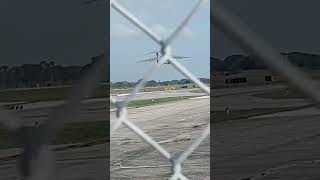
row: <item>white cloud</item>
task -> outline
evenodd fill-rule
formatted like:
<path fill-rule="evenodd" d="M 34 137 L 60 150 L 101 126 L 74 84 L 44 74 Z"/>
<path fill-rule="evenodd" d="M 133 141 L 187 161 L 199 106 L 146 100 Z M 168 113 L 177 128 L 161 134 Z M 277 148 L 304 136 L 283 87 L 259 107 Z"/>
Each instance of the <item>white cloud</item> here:
<path fill-rule="evenodd" d="M 182 31 L 182 35 L 187 38 L 192 38 L 194 34 L 191 29 L 190 27 L 185 27 Z"/>
<path fill-rule="evenodd" d="M 129 23 L 114 23 L 112 24 L 111 25 L 111 29 L 110 34 L 111 38 L 129 38 L 131 37 L 143 35 L 143 34 L 140 30 L 133 26 L 128 24 Z M 151 28 L 154 32 L 163 37 L 167 37 L 176 29 L 174 28 L 165 26 L 161 24 L 155 24 L 151 26 Z M 192 30 L 187 26 L 182 31 L 180 36 L 184 38 L 192 38 L 193 34 Z"/>
<path fill-rule="evenodd" d="M 158 34 L 162 36 L 165 36 L 172 31 L 171 29 L 160 24 L 155 24 L 151 26 L 152 30 L 153 30 Z"/>
<path fill-rule="evenodd" d="M 153 63 L 139 64 L 134 62 L 144 58 L 148 58 L 150 56 L 142 56 L 143 53 L 158 49 L 160 47 L 155 43 L 139 29 L 113 9 L 111 11 L 111 43 L 113 43 L 111 46 L 112 71 L 111 72 L 112 80 L 124 80 L 135 81 L 141 77 L 143 72 L 147 70 Z M 188 14 L 196 2 L 195 0 L 141 0 L 137 1 L 123 0 L 119 0 L 124 7 L 159 35 L 164 38 L 168 37 Z M 208 59 L 210 50 L 209 45 L 210 22 L 209 15 L 210 7 L 207 3 L 211 0 L 208 0 L 199 10 L 179 35 L 173 43 L 174 54 L 179 55 L 191 56 L 193 60 L 183 62 L 189 70 L 195 73 L 198 72 L 204 72 L 205 76 L 209 73 L 208 68 Z M 159 75 L 154 77 L 156 79 L 170 79 L 181 78 L 168 69 L 164 69 Z M 127 68 L 125 72 L 123 70 L 123 64 L 128 64 L 131 68 Z"/>
<path fill-rule="evenodd" d="M 117 23 L 115 24 L 111 24 L 111 30 L 110 34 L 111 38 L 126 38 L 138 35 L 139 33 L 139 31 L 133 27 L 130 27 L 129 25 L 122 23 Z"/>
<path fill-rule="evenodd" d="M 159 24 L 155 24 L 151 26 L 152 30 L 156 31 L 155 32 L 163 37 L 168 37 L 175 29 L 176 28 L 167 27 L 163 25 Z M 185 38 L 191 38 L 193 35 L 192 31 L 187 25 L 181 32 L 182 37 Z"/>
<path fill-rule="evenodd" d="M 163 37 L 168 37 L 174 30 L 178 24 L 182 21 L 193 6 L 196 2 L 193 0 L 174 0 L 176 1 L 168 0 L 163 0 L 163 2 L 155 4 L 158 1 L 143 0 L 139 3 L 132 1 L 126 1 L 124 0 L 120 2 L 132 13 L 148 26 L 158 34 Z M 119 13 L 112 10 L 111 13 L 111 38 L 126 38 L 136 36 L 140 36 L 144 34 L 137 28 L 128 21 L 123 18 Z M 192 38 L 196 33 L 190 27 L 189 23 L 183 30 L 179 36 L 181 38 Z M 207 7 L 208 0 L 204 3 Z M 180 8 L 182 3 L 185 8 Z"/>
<path fill-rule="evenodd" d="M 211 5 L 210 0 L 204 0 L 203 4 L 202 5 L 203 11 L 206 12 L 210 13 L 210 3 Z"/>

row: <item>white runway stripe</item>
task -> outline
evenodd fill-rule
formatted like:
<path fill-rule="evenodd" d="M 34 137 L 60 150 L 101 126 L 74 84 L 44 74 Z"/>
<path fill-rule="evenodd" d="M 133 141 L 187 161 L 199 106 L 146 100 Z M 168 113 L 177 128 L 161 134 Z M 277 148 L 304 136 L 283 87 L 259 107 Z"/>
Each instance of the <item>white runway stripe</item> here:
<path fill-rule="evenodd" d="M 192 99 L 206 99 L 211 97 L 209 96 L 198 96 L 200 97 L 189 98 Z"/>

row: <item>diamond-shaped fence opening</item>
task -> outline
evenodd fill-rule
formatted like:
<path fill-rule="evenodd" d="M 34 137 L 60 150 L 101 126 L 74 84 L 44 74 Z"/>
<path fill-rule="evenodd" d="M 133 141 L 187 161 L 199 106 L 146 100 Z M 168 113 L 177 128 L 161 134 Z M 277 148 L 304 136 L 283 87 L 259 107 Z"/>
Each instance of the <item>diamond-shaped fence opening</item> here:
<path fill-rule="evenodd" d="M 204 0 L 197 0 L 194 7 L 191 10 L 185 19 L 180 23 L 172 34 L 166 39 L 164 39 L 153 31 L 145 24 L 132 14 L 117 1 L 115 0 L 111 0 L 109 6 L 115 10 L 141 30 L 154 41 L 160 46 L 161 52 L 163 55 L 157 63 L 144 75 L 142 79 L 137 85 L 131 93 L 122 101 L 118 101 L 111 97 L 111 102 L 117 107 L 116 114 L 116 119 L 111 125 L 111 135 L 123 124 L 141 138 L 148 144 L 157 151 L 169 162 L 172 174 L 170 175 L 170 179 L 188 179 L 183 173 L 183 164 L 186 160 L 200 145 L 210 134 L 210 124 L 207 125 L 199 136 L 192 143 L 185 151 L 178 155 L 174 155 L 168 152 L 160 143 L 156 141 L 147 134 L 129 119 L 126 108 L 128 104 L 135 96 L 138 91 L 142 89 L 151 76 L 159 70 L 160 66 L 169 61 L 174 68 L 185 76 L 189 79 L 199 87 L 208 95 L 210 95 L 210 89 L 175 59 L 172 57 L 170 45 L 187 25 L 187 24 L 196 12 L 200 7 Z M 120 164 L 118 168 L 121 168 L 121 164 Z M 112 173 L 115 169 L 111 169 Z"/>

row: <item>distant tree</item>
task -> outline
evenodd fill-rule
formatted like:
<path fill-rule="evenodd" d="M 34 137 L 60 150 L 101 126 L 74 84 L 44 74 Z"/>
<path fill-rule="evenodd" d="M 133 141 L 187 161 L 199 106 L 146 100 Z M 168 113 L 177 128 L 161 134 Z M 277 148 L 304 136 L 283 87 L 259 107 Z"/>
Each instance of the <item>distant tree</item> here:
<path fill-rule="evenodd" d="M 50 61 L 50 63 L 48 65 L 48 72 L 50 79 L 50 81 L 55 81 L 56 79 L 55 74 L 56 76 L 55 71 L 55 62 L 54 61 Z"/>
<path fill-rule="evenodd" d="M 199 78 L 200 81 L 206 84 L 209 84 L 210 83 L 210 79 L 204 78 Z"/>
<path fill-rule="evenodd" d="M 135 85 L 139 84 L 142 80 L 143 79 L 139 79 L 135 84 Z"/>
<path fill-rule="evenodd" d="M 181 79 L 180 82 L 181 85 L 190 84 L 191 84 L 191 80 L 187 79 Z"/>
<path fill-rule="evenodd" d="M 180 83 L 180 81 L 178 80 L 171 80 L 170 83 L 172 85 L 179 85 Z"/>
<path fill-rule="evenodd" d="M 158 84 L 161 86 L 168 86 L 169 85 L 169 81 L 162 81 Z"/>
<path fill-rule="evenodd" d="M 7 66 L 5 65 L 0 67 L 0 72 L 8 72 L 9 69 L 11 69 Z"/>
<path fill-rule="evenodd" d="M 122 82 L 115 82 L 114 84 L 113 82 L 114 88 L 119 89 L 120 89 L 124 87 Z"/>
<path fill-rule="evenodd" d="M 15 88 L 22 86 L 21 84 L 22 84 L 24 76 L 23 68 L 19 67 L 20 66 L 17 66 L 13 67 L 9 69 L 9 74 L 8 81 L 9 83 L 10 81 L 9 86 Z"/>
<path fill-rule="evenodd" d="M 8 76 L 9 67 L 5 65 L 3 66 L 1 66 L 0 69 L 0 74 L 1 88 L 7 88 L 7 84 Z"/>
<path fill-rule="evenodd" d="M 48 73 L 49 63 L 46 62 L 48 61 L 41 61 L 40 63 L 41 71 L 40 78 L 40 82 L 41 86 L 43 86 L 46 80 L 47 81 L 48 79 Z"/>
<path fill-rule="evenodd" d="M 158 85 L 157 81 L 153 80 L 149 81 L 147 81 L 146 86 L 149 87 L 154 87 L 158 86 Z"/>

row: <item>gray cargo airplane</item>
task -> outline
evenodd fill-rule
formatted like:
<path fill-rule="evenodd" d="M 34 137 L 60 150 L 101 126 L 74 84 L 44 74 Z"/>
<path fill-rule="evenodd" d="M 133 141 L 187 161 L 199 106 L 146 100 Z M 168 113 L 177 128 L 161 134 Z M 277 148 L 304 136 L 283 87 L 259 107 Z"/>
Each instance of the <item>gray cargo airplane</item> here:
<path fill-rule="evenodd" d="M 158 63 L 160 59 L 160 58 L 163 56 L 158 54 L 161 52 L 157 51 L 153 51 L 155 52 L 151 52 L 145 54 L 145 55 L 149 54 L 153 54 L 155 53 L 156 57 L 142 60 L 137 62 L 137 63 L 142 62 L 151 62 L 156 61 Z M 184 59 L 189 58 L 191 57 L 179 56 L 173 56 L 175 55 L 171 56 L 175 59 Z M 167 63 L 163 63 L 166 64 L 170 64 L 170 62 L 165 62 Z"/>

